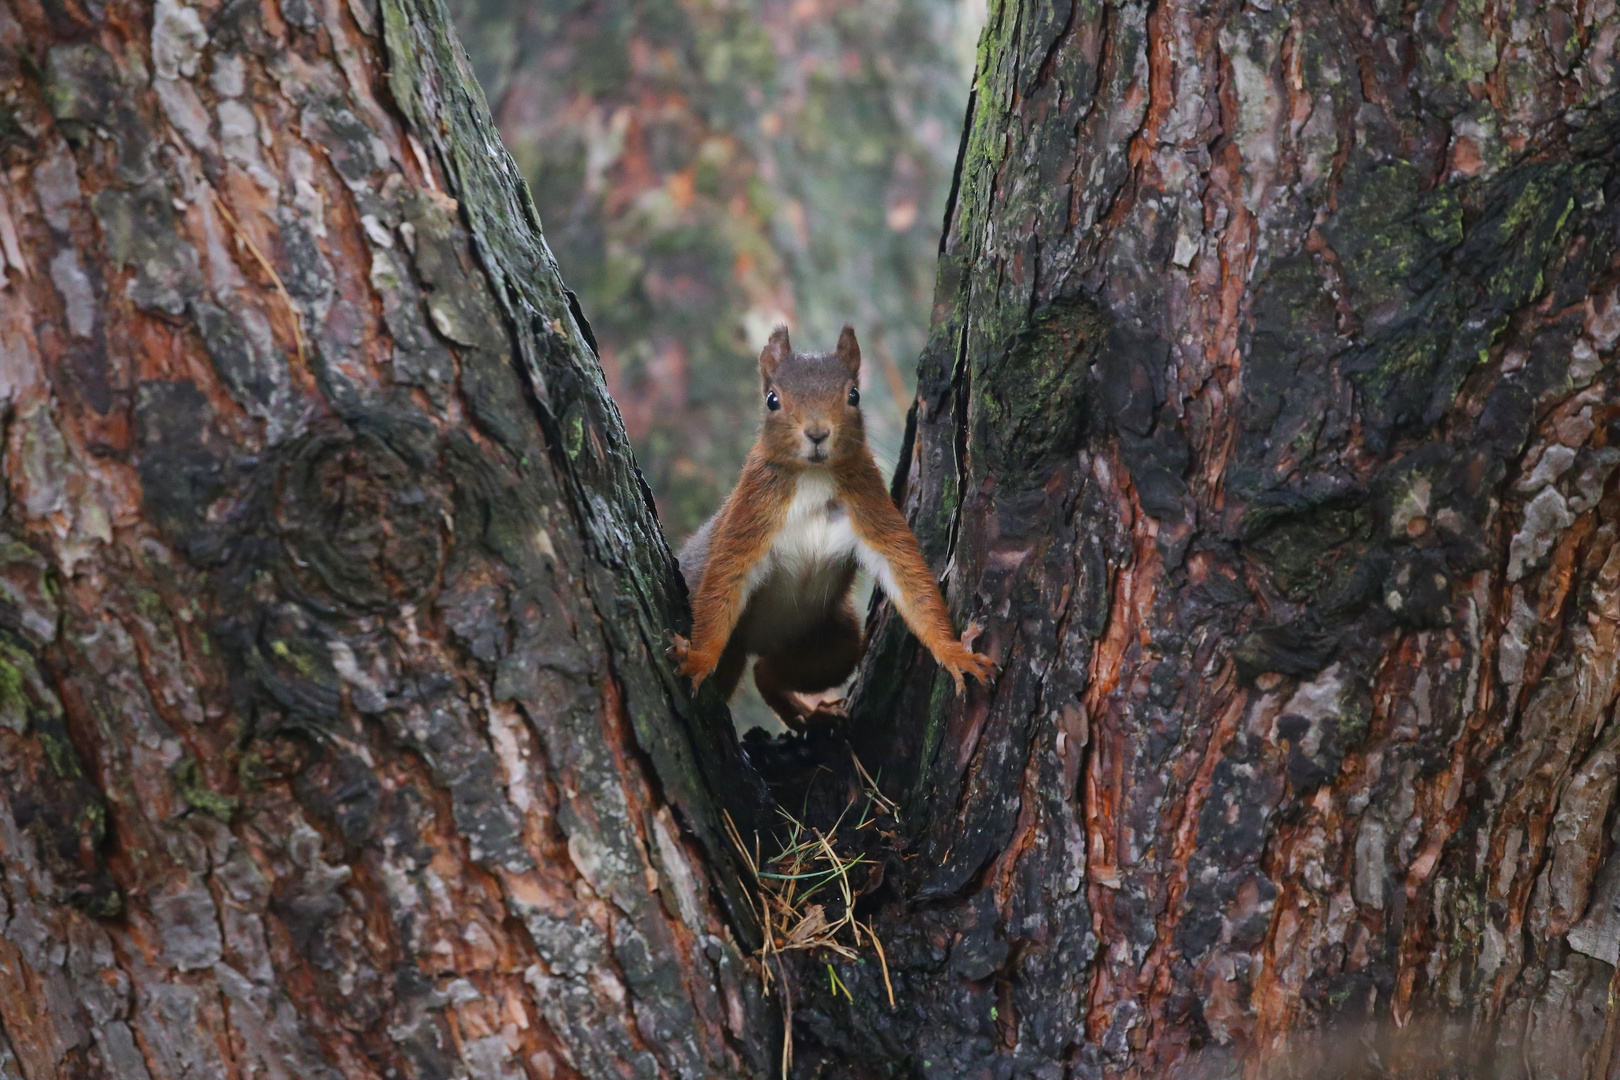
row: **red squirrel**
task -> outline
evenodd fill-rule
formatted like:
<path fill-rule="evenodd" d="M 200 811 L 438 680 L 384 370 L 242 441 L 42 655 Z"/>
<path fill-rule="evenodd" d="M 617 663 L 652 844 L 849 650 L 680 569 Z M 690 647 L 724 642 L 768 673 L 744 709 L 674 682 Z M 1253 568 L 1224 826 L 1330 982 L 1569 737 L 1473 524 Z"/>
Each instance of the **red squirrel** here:
<path fill-rule="evenodd" d="M 755 682 L 764 700 L 790 727 L 801 730 L 817 711 L 799 695 L 829 690 L 846 680 L 860 658 L 864 641 L 851 594 L 857 566 L 867 571 L 962 693 L 964 672 L 984 682 L 994 666 L 969 646 L 981 630 L 975 622 L 958 638 L 935 579 L 910 528 L 892 500 L 867 444 L 859 397 L 860 350 L 853 329 L 846 325 L 832 353 L 793 353 L 786 327 L 778 326 L 758 360 L 764 408 L 760 430 L 737 483 L 720 508 L 683 546 L 678 561 L 691 591 L 694 622 L 691 641 L 675 635 L 672 654 L 695 689 L 712 674 L 726 699 L 736 690 L 749 656 L 756 656 Z"/>

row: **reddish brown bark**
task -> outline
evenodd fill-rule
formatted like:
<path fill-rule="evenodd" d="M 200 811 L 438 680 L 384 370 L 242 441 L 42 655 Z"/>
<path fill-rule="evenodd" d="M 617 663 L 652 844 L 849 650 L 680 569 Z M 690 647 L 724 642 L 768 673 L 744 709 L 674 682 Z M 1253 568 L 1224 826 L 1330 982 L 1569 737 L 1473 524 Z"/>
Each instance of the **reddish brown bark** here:
<path fill-rule="evenodd" d="M 1350 4 L 997 4 L 982 51 L 902 491 L 959 619 L 982 618 L 1002 678 L 956 702 L 885 611 L 856 708 L 857 749 L 904 800 L 915 858 L 890 870 L 882 919 L 906 1012 L 828 999 L 798 1009 L 829 1074 L 880 1076 L 901 1051 L 919 1076 L 1145 1076 L 1260 1068 L 1301 1029 L 1384 1030 L 1416 1020 L 1459 1069 L 1490 1075 L 1605 1076 L 1614 1021 L 1616 666 L 1620 555 L 1617 209 L 1617 17 L 1612 5 Z M 1352 1039 L 1331 1043 L 1341 1068 L 1366 1054 Z"/>
<path fill-rule="evenodd" d="M 744 812 L 751 801 L 724 718 L 694 715 L 661 653 L 678 604 L 673 563 L 516 171 L 505 156 L 437 5 L 307 2 L 16 2 L 0 8 L 3 288 L 0 293 L 5 499 L 0 552 L 0 922 L 0 1075 L 27 1077 L 759 1076 L 772 1029 L 724 912 L 740 898 L 721 843 L 718 791 Z"/>

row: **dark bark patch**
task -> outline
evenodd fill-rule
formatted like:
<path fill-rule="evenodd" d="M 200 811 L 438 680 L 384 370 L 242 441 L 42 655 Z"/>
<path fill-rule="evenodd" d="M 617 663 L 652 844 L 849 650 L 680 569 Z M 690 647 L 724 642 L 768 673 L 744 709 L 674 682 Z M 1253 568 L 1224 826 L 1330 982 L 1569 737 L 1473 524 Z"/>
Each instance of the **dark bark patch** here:
<path fill-rule="evenodd" d="M 1274 580 L 1284 595 L 1296 601 L 1312 598 L 1329 598 L 1329 607 L 1342 608 L 1367 598 L 1355 596 L 1356 571 L 1372 547 L 1372 519 L 1369 507 L 1353 498 L 1301 499 L 1291 505 L 1269 498 L 1252 509 L 1248 518 L 1259 526 L 1243 546 L 1261 557 L 1272 570 Z"/>
<path fill-rule="evenodd" d="M 381 789 L 375 770 L 357 755 L 350 753 L 334 752 L 319 758 L 295 777 L 294 790 L 301 804 L 336 826 L 349 852 L 358 852 L 361 846 L 371 835 L 379 813 Z"/>
<path fill-rule="evenodd" d="M 1169 356 L 1168 342 L 1129 328 L 1116 322 L 1109 329 L 1094 364 L 1095 386 L 1093 419 L 1097 430 L 1118 430 L 1146 437 L 1153 429 L 1163 375 Z"/>
<path fill-rule="evenodd" d="M 131 184 L 145 183 L 152 175 L 151 156 L 157 142 L 131 103 L 136 100 L 112 56 L 95 44 L 82 43 L 56 46 L 47 53 L 45 69 L 45 98 L 63 135 L 82 147 L 95 137 L 112 139 L 118 148 L 117 167 L 119 178 Z"/>
<path fill-rule="evenodd" d="M 505 793 L 502 768 L 480 730 L 470 706 L 459 693 L 460 687 L 445 675 L 417 679 L 413 700 L 383 717 L 395 740 L 419 753 L 432 770 L 435 782 L 449 791 L 457 828 L 468 840 L 471 857 L 491 867 L 500 866 L 517 873 L 535 866 L 523 843 L 521 820 Z"/>
<path fill-rule="evenodd" d="M 432 459 L 408 425 L 387 422 L 354 430 L 311 435 L 290 454 L 280 472 L 274 518 L 286 556 L 281 572 L 298 583 L 298 593 L 351 612 L 382 612 L 419 599 L 435 584 L 449 545 L 445 527 L 451 500 L 431 469 Z"/>
<path fill-rule="evenodd" d="M 290 296 L 311 308 L 321 310 L 330 302 L 335 288 L 335 272 L 330 262 L 320 249 L 316 238 L 306 224 L 292 212 L 283 208 L 278 215 L 278 230 L 283 266 L 283 282 Z"/>
<path fill-rule="evenodd" d="M 1261 625 L 1243 637 L 1234 651 L 1233 656 L 1239 678 L 1249 684 L 1262 673 L 1271 672 L 1297 677 L 1314 674 L 1327 666 L 1334 654 L 1338 644 L 1337 638 L 1307 621 L 1300 623 Z"/>
<path fill-rule="evenodd" d="M 97 917 L 115 916 L 122 908 L 122 896 L 106 866 L 102 850 L 107 834 L 107 808 L 101 793 L 89 777 L 67 729 L 63 705 L 42 674 L 34 652 L 8 633 L 0 632 L 0 729 L 0 759 L 0 780 L 17 827 L 31 836 L 44 866 L 68 902 Z"/>
<path fill-rule="evenodd" d="M 423 387 L 433 401 L 444 402 L 454 378 L 454 362 L 449 349 L 434 334 L 425 317 L 421 293 L 399 252 L 384 249 L 373 251 L 372 281 L 378 287 L 384 322 L 393 341 L 393 378 L 397 384 Z"/>
<path fill-rule="evenodd" d="M 288 721 L 295 726 L 331 724 L 340 715 L 341 685 L 331 659 L 331 648 L 321 626 L 300 605 L 283 603 L 250 606 L 245 617 L 223 622 L 215 632 L 225 646 L 227 655 L 241 664 L 247 679 L 242 688 L 251 694 L 243 712 L 250 716 L 260 711 L 253 704 L 255 699 L 285 712 Z M 277 725 L 260 725 L 261 729 Z"/>
<path fill-rule="evenodd" d="M 1120 452 L 1131 473 L 1138 503 L 1149 516 L 1161 521 L 1180 521 L 1184 515 L 1183 498 L 1188 489 L 1185 476 L 1190 463 L 1190 446 L 1179 425 L 1162 417 L 1157 429 L 1150 437 L 1139 437 L 1126 432 L 1120 434 Z"/>
<path fill-rule="evenodd" d="M 1443 553 L 1408 549 L 1398 553 L 1393 560 L 1391 570 L 1384 583 L 1384 602 L 1399 624 L 1415 629 L 1438 629 L 1451 624 L 1450 595 L 1451 580 Z"/>
<path fill-rule="evenodd" d="M 323 864 L 324 873 L 310 873 L 290 880 L 272 896 L 268 909 L 286 929 L 297 952 L 323 970 L 332 970 L 340 964 L 337 921 L 347 908 L 338 890 L 350 878 L 346 866 L 337 874 Z"/>
<path fill-rule="evenodd" d="M 178 237 L 176 215 L 167 185 L 155 180 L 132 190 L 105 190 L 96 195 L 91 202 L 111 259 L 134 269 L 135 274 L 127 293 L 137 307 L 175 317 L 182 315 L 188 304 L 202 294 L 202 281 L 195 249 Z"/>
<path fill-rule="evenodd" d="M 139 468 L 144 509 L 161 531 L 183 542 L 201 526 L 205 509 L 226 487 L 221 459 L 208 444 L 207 435 L 213 414 L 205 395 L 190 381 L 145 381 L 136 390 L 135 416 L 140 446 Z"/>
<path fill-rule="evenodd" d="M 1092 367 L 1106 325 L 1096 306 L 1078 298 L 1064 298 L 1036 311 L 1006 354 L 1005 367 L 984 381 L 977 397 L 975 445 L 987 456 L 986 468 L 1004 484 L 1045 463 L 1069 455 L 1078 446 L 1086 428 Z"/>
<path fill-rule="evenodd" d="M 438 334 L 461 347 L 461 389 L 481 424 L 517 459 L 537 449 L 535 418 L 524 401 L 523 390 L 512 361 L 511 344 L 494 303 L 487 277 L 473 262 L 469 236 L 459 220 L 444 205 L 420 193 L 404 205 L 404 213 L 415 234 L 413 264 L 422 282 L 426 309 Z M 413 374 L 405 381 L 417 381 Z"/>
<path fill-rule="evenodd" d="M 326 98 L 312 101 L 302 111 L 300 122 L 304 137 L 325 147 L 326 156 L 343 180 L 352 187 L 360 186 L 386 163 L 386 154 L 375 132 L 340 98 Z"/>
<path fill-rule="evenodd" d="M 1339 195 L 1337 211 L 1321 230 L 1339 256 L 1354 306 L 1370 320 L 1381 324 L 1408 301 L 1413 280 L 1432 272 L 1438 256 L 1462 242 L 1462 208 L 1455 192 L 1443 186 L 1425 195 L 1422 175 L 1412 163 L 1402 160 L 1379 162 L 1368 152 L 1354 154 Z"/>
<path fill-rule="evenodd" d="M 239 317 L 211 303 L 198 302 L 193 305 L 193 312 L 213 365 L 235 400 L 245 408 L 261 414 L 271 406 L 279 390 L 284 392 L 290 378 L 285 361 L 277 352 L 267 355 L 242 324 Z"/>
<path fill-rule="evenodd" d="M 1415 172 L 1401 163 L 1352 165 L 1336 215 L 1322 230 L 1339 255 L 1356 305 L 1368 312 L 1365 337 L 1346 357 L 1343 368 L 1363 387 L 1368 447 L 1381 455 L 1397 433 L 1433 425 L 1449 410 L 1464 379 L 1485 357 L 1506 326 L 1509 316 L 1546 292 L 1550 274 L 1557 276 L 1575 237 L 1574 258 L 1579 265 L 1601 266 L 1613 255 L 1614 230 L 1591 228 L 1594 219 L 1614 216 L 1604 199 L 1590 197 L 1613 182 L 1612 132 L 1565 160 L 1531 160 L 1478 184 L 1419 191 Z"/>
<path fill-rule="evenodd" d="M 1268 487 L 1284 457 L 1311 460 L 1325 451 L 1321 443 L 1333 441 L 1331 432 L 1324 431 L 1326 415 L 1334 411 L 1334 393 L 1326 371 L 1342 345 L 1337 331 L 1335 306 L 1311 258 L 1304 254 L 1278 259 L 1257 287 L 1253 304 L 1253 328 L 1248 337 L 1243 363 L 1243 433 L 1232 467 L 1231 489 L 1240 492 Z"/>
<path fill-rule="evenodd" d="M 1237 869 L 1258 859 L 1267 839 L 1267 824 L 1280 792 L 1267 774 L 1258 740 L 1248 739 L 1233 748 L 1215 765 L 1209 794 L 1200 811 L 1197 841 L 1198 849 L 1228 869 Z"/>

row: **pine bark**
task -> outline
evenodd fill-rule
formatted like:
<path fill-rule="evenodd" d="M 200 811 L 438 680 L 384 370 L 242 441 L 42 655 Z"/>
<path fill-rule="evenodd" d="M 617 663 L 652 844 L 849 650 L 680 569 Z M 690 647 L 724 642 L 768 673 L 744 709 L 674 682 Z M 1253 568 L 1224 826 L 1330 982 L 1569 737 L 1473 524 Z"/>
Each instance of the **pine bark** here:
<path fill-rule="evenodd" d="M 694 711 L 662 652 L 684 606 L 677 574 L 588 339 L 547 250 L 533 209 L 436 0 L 157 1 L 20 0 L 0 6 L 0 152 L 6 172 L 0 218 L 5 500 L 0 551 L 0 1077 L 705 1077 L 762 1075 L 774 1025 L 738 943 L 751 932 L 719 809 L 727 805 L 745 826 L 762 803 L 720 709 Z"/>
<path fill-rule="evenodd" d="M 805 1075 L 885 1077 L 897 1059 L 922 1077 L 1214 1076 L 1280 1062 L 1290 1033 L 1333 1028 L 1348 1036 L 1315 1044 L 1322 1076 L 1368 1059 L 1357 1037 L 1420 1028 L 1463 1076 L 1614 1076 L 1617 1025 L 1616 650 L 1620 618 L 1620 372 L 1619 18 L 1612 3 L 1096 3 L 994 4 L 980 54 L 908 453 L 896 484 L 961 622 L 977 616 L 1001 678 L 957 700 L 887 611 L 880 611 L 855 706 L 855 748 L 901 802 L 910 845 L 874 899 L 902 1007 L 890 1013 L 870 978 L 851 973 L 852 1002 L 811 988 L 795 1014 Z"/>

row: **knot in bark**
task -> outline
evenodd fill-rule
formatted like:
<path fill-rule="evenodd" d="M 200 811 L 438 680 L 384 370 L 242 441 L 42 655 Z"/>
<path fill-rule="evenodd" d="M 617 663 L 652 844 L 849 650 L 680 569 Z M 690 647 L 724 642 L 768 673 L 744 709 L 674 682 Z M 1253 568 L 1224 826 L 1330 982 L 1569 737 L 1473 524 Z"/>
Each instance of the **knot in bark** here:
<path fill-rule="evenodd" d="M 287 559 L 286 571 L 310 600 L 324 607 L 382 613 L 415 602 L 435 587 L 449 544 L 449 499 L 441 483 L 433 476 L 432 459 L 416 439 L 364 428 L 358 431 L 343 429 L 312 434 L 290 454 L 279 475 L 274 517 Z"/>

